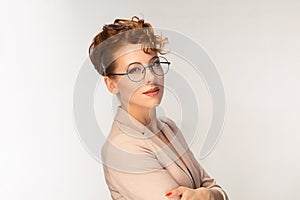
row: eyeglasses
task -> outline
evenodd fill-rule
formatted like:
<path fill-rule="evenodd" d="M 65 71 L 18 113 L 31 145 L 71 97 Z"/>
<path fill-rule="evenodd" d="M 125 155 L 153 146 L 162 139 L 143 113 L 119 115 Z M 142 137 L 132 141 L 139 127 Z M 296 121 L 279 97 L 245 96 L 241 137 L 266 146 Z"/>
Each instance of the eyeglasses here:
<path fill-rule="evenodd" d="M 134 82 L 138 82 L 143 80 L 145 77 L 146 68 L 150 68 L 151 72 L 155 75 L 159 76 L 163 76 L 168 72 L 170 63 L 165 57 L 160 56 L 156 56 L 151 59 L 151 64 L 147 65 L 149 66 L 144 66 L 142 63 L 138 62 L 131 63 L 127 68 L 127 72 L 125 73 L 111 73 L 107 74 L 107 76 L 112 75 L 127 75 L 130 80 Z"/>

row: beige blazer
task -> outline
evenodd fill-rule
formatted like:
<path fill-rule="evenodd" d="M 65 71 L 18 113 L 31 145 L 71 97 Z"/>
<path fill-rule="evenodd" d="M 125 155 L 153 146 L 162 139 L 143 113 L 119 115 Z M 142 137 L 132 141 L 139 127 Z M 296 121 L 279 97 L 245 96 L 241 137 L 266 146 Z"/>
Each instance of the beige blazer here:
<path fill-rule="evenodd" d="M 166 136 L 171 143 L 167 145 L 145 126 L 134 118 L 125 110 L 119 106 L 115 115 L 110 132 L 102 148 L 101 154 L 105 179 L 113 200 L 162 200 L 166 199 L 165 194 L 171 190 L 179 186 L 183 186 L 193 188 L 205 187 L 217 190 L 223 195 L 223 199 L 227 200 L 228 198 L 224 190 L 218 185 L 214 179 L 209 176 L 198 162 L 189 148 L 180 130 L 171 118 L 162 117 L 158 117 L 158 127 Z M 173 200 L 179 200 L 181 197 L 174 197 Z"/>

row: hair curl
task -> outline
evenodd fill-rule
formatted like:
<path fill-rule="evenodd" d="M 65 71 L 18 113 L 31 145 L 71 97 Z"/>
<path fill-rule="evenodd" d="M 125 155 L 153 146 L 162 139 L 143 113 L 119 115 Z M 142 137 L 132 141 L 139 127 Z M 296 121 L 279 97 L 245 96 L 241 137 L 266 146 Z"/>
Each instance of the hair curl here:
<path fill-rule="evenodd" d="M 114 70 L 113 63 L 115 62 L 108 62 L 109 59 L 111 59 L 111 55 L 116 51 L 123 45 L 130 44 L 141 44 L 142 49 L 145 53 L 149 53 L 152 51 L 162 54 L 166 54 L 163 49 L 164 45 L 168 42 L 167 38 L 162 38 L 162 36 L 155 35 L 152 27 L 150 23 L 145 23 L 143 19 L 139 19 L 137 16 L 133 16 L 131 20 L 125 19 L 115 19 L 114 24 L 107 24 L 103 26 L 102 31 L 95 36 L 88 50 L 89 56 L 95 68 L 100 75 L 104 76 L 110 73 Z"/>

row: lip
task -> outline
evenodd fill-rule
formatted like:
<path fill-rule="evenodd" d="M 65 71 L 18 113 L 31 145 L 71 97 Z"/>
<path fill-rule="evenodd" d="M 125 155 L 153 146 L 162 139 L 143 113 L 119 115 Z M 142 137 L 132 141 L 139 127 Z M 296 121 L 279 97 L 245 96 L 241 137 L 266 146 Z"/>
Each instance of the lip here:
<path fill-rule="evenodd" d="M 155 88 L 152 88 L 142 93 L 145 94 L 146 94 L 154 92 L 158 92 L 160 89 L 157 87 L 153 87 Z"/>

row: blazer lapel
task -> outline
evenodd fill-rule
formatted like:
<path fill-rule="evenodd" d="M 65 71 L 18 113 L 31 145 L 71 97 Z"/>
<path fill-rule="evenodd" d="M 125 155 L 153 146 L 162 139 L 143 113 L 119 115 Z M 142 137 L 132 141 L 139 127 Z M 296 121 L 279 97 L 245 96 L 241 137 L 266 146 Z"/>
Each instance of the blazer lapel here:
<path fill-rule="evenodd" d="M 156 150 L 156 155 L 160 158 L 159 160 L 163 166 L 167 166 L 174 163 L 183 171 L 191 183 L 191 187 L 194 187 L 194 183 L 193 179 L 185 165 L 178 156 L 180 156 L 188 166 L 187 166 L 190 170 L 192 172 L 190 163 L 191 161 L 187 159 L 187 155 L 186 152 L 188 148 L 184 138 L 183 139 L 182 134 L 174 133 L 175 130 L 173 126 L 170 129 L 171 124 L 167 122 L 167 118 L 163 117 L 159 117 L 157 121 L 158 127 L 166 136 L 170 143 L 167 145 L 151 131 L 149 129 L 134 118 L 125 110 L 119 106 L 117 108 L 117 112 L 114 117 L 114 119 L 117 123 L 120 129 L 125 133 L 133 137 L 144 139 L 149 139 Z"/>
<path fill-rule="evenodd" d="M 191 161 L 188 158 L 186 152 L 187 154 L 188 146 L 181 143 L 186 141 L 180 141 L 183 139 L 179 137 L 178 138 L 179 134 L 174 134 L 174 133 L 167 123 L 163 119 L 159 119 L 159 120 L 158 124 L 160 129 L 165 135 L 170 142 L 168 145 L 167 145 L 157 137 L 153 137 L 152 139 L 154 143 L 158 145 L 159 149 L 158 154 L 165 154 L 166 157 L 169 157 L 169 159 L 165 158 L 166 159 L 162 159 L 168 162 L 163 164 L 165 165 L 164 166 L 174 163 L 183 171 L 190 180 L 191 184 L 191 187 L 194 187 L 194 182 L 193 178 L 189 172 L 187 168 L 191 169 L 192 167 L 190 164 Z M 187 165 L 187 167 L 182 161 L 182 159 Z"/>
<path fill-rule="evenodd" d="M 196 188 L 200 187 L 200 175 L 198 169 L 195 165 L 194 162 L 198 162 L 194 157 L 193 153 L 190 150 L 188 146 L 182 133 L 178 127 L 171 122 L 170 123 L 170 119 L 167 118 L 163 118 L 165 119 L 161 120 L 168 124 L 168 127 L 166 127 L 170 130 L 166 135 L 168 138 L 170 140 L 169 138 L 175 137 L 174 135 L 176 135 L 176 140 L 174 142 L 174 146 L 179 148 L 177 148 L 180 153 L 180 155 L 183 155 L 182 158 L 187 165 L 192 175 L 191 179 L 192 178 L 194 182 L 194 187 Z M 189 173 L 188 173 L 189 175 L 191 174 Z"/>

